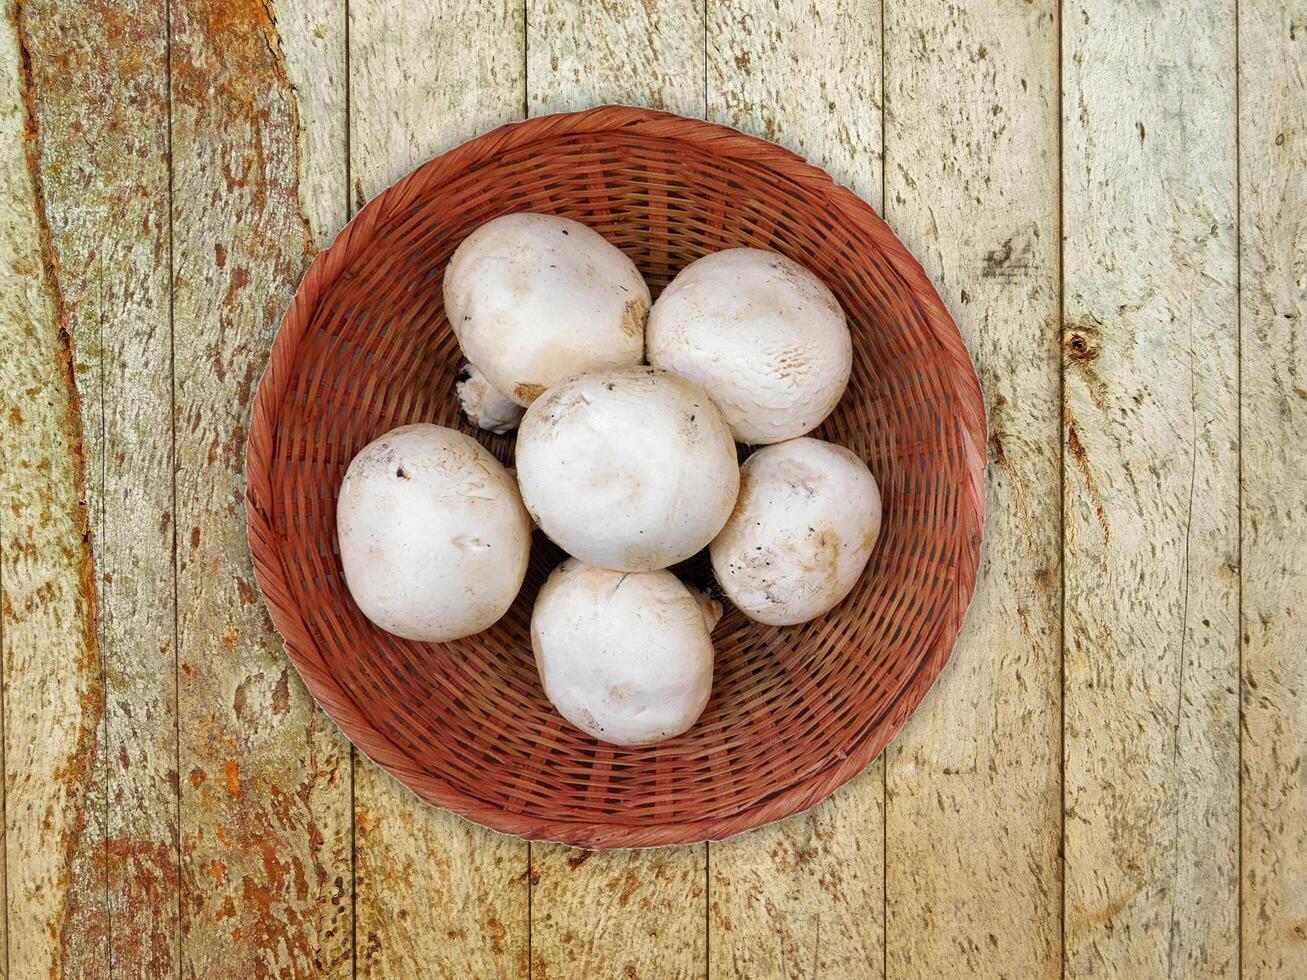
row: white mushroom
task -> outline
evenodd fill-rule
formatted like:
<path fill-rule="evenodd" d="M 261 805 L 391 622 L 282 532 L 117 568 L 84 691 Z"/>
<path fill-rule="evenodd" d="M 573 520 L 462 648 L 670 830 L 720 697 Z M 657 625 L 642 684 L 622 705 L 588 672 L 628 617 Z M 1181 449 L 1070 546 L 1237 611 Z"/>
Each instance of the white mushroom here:
<path fill-rule="evenodd" d="M 650 293 L 635 264 L 605 238 L 579 222 L 557 216 L 523 213 L 499 217 L 480 226 L 459 245 L 445 271 L 443 287 L 446 314 L 465 355 L 504 396 L 525 407 L 556 382 L 588 370 L 639 364 L 643 357 L 644 327 L 650 305 Z"/>
<path fill-rule="evenodd" d="M 844 313 L 834 295 L 815 275 L 791 259 L 772 252 L 740 248 L 710 254 L 685 267 L 661 294 L 650 314 L 645 337 L 649 364 L 677 372 L 703 385 L 719 405 L 737 441 L 754 445 L 774 443 L 805 434 L 820 424 L 835 407 L 848 384 L 852 361 L 851 339 Z"/>
<path fill-rule="evenodd" d="M 701 715 L 711 692 L 714 652 L 709 632 L 716 621 L 712 608 L 703 608 L 695 594 L 668 571 L 625 573 L 602 569 L 571 558 L 555 569 L 541 589 L 532 614 L 531 633 L 536 665 L 547 697 L 568 722 L 599 739 L 617 745 L 638 745 L 660 741 L 687 731 Z"/>
<path fill-rule="evenodd" d="M 722 527 L 734 506 L 739 480 L 736 450 L 727 426 L 715 404 L 699 386 L 673 374 L 641 367 L 590 373 L 557 385 L 529 407 L 517 435 L 516 466 L 524 502 L 541 529 L 567 552 L 591 564 L 624 571 L 646 571 L 669 566 L 703 549 Z"/>
<path fill-rule="evenodd" d="M 349 464 L 337 500 L 337 526 L 342 566 L 348 588 L 364 615 L 383 630 L 410 639 L 442 643 L 487 629 L 506 612 L 520 589 L 527 566 L 532 529 L 514 482 L 502 465 L 474 439 L 454 430 L 430 424 L 414 424 L 393 429 L 363 448 Z"/>
<path fill-rule="evenodd" d="M 464 417 L 472 424 L 482 429 L 501 435 L 518 427 L 525 409 L 494 388 L 475 365 L 467 363 L 459 372 L 455 380 L 455 390 Z"/>
<path fill-rule="evenodd" d="M 751 456 L 742 467 L 739 499 L 729 521 L 709 548 L 715 574 L 726 595 L 747 617 L 769 625 L 793 625 L 806 622 L 832 609 L 851 592 L 868 560 L 881 526 L 881 501 L 876 481 L 862 460 L 843 447 L 806 437 L 763 448 Z"/>

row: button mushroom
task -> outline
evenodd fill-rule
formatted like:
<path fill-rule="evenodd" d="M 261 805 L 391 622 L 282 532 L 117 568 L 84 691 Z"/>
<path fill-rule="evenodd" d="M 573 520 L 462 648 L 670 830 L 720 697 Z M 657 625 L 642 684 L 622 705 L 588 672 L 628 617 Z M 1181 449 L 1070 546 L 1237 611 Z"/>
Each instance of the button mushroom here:
<path fill-rule="evenodd" d="M 556 382 L 590 369 L 640 364 L 643 357 L 644 328 L 651 295 L 634 263 L 598 233 L 577 221 L 550 215 L 521 213 L 503 216 L 483 224 L 458 246 L 445 272 L 443 285 L 446 314 L 465 355 L 505 397 L 525 407 Z"/>
<path fill-rule="evenodd" d="M 748 617 L 764 624 L 780 626 L 804 623 L 830 610 L 850 593 L 869 558 L 881 525 L 881 501 L 876 481 L 862 460 L 845 448 L 807 436 L 764 448 L 753 454 L 741 468 L 741 486 L 737 504 L 726 525 L 710 546 L 710 559 L 719 584 L 733 603 Z"/>
<path fill-rule="evenodd" d="M 649 364 L 677 372 L 703 385 L 722 409 L 737 441 L 754 445 L 775 443 L 805 434 L 821 423 L 837 404 L 848 383 L 852 361 L 852 344 L 844 313 L 832 292 L 812 273 L 784 255 L 743 247 L 710 254 L 686 266 L 661 294 L 650 314 L 645 337 Z"/>
<path fill-rule="evenodd" d="M 645 571 L 666 567 L 697 553 L 718 533 L 732 510 L 739 485 L 737 456 L 730 432 L 717 407 L 701 387 L 681 377 L 646 367 L 594 372 L 560 383 L 530 406 L 518 431 L 516 466 L 523 499 L 539 527 L 567 552 L 589 563 L 621 571 Z"/>
<path fill-rule="evenodd" d="M 498 434 L 503 434 L 517 428 L 525 409 L 505 396 L 491 385 L 480 370 L 469 363 L 460 370 L 455 380 L 455 388 L 461 411 L 467 421 L 481 429 Z"/>
<path fill-rule="evenodd" d="M 503 466 L 473 438 L 454 430 L 430 424 L 414 424 L 393 429 L 363 448 L 349 464 L 337 500 L 337 526 L 342 566 L 348 587 L 361 612 L 379 628 L 408 639 L 442 643 L 487 629 L 506 612 L 521 587 L 527 566 L 531 533 L 529 519 L 513 480 Z"/>
<path fill-rule="evenodd" d="M 624 573 L 603 569 L 570 558 L 553 571 L 539 593 L 531 619 L 532 644 L 539 675 L 547 697 L 564 718 L 593 737 L 618 745 L 650 744 L 685 732 L 699 718 L 711 694 L 714 653 L 710 633 L 720 614 L 720 605 L 700 602 L 699 597 L 668 571 Z"/>

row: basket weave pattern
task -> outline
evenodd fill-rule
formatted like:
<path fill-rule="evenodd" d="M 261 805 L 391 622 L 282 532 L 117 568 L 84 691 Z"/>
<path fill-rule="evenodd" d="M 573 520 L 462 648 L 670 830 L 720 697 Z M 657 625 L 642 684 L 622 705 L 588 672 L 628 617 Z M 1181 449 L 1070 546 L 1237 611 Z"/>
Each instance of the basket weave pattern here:
<path fill-rule="evenodd" d="M 255 400 L 247 451 L 247 508 L 254 565 L 269 611 L 311 693 L 359 748 L 424 799 L 505 833 L 590 847 L 652 846 L 722 838 L 812 807 L 870 763 L 916 707 L 948 658 L 975 584 L 982 524 L 985 423 L 977 379 L 957 329 L 922 269 L 868 205 L 787 150 L 727 128 L 652 110 L 607 106 L 503 126 L 427 162 L 370 202 L 312 264 L 282 323 Z M 852 379 L 841 405 L 814 435 L 845 445 L 866 460 L 882 488 L 885 522 L 869 566 L 852 595 L 825 618 L 784 630 L 753 624 L 731 608 L 713 635 L 717 656 L 713 696 L 701 720 L 687 734 L 656 746 L 623 749 L 599 743 L 568 726 L 543 697 L 531 653 L 528 622 L 535 593 L 562 554 L 537 533 L 525 587 L 509 613 L 489 632 L 434 646 L 401 640 L 374 627 L 359 613 L 344 585 L 336 547 L 335 500 L 347 463 L 361 447 L 390 427 L 422 420 L 462 428 L 451 382 L 463 360 L 443 312 L 440 277 L 461 238 L 490 217 L 521 210 L 557 213 L 585 222 L 627 252 L 657 293 L 688 261 L 721 248 L 749 245 L 783 252 L 810 268 L 832 288 L 848 314 L 855 348 Z M 513 439 L 477 432 L 484 445 L 511 465 Z M 702 555 L 676 570 L 691 582 L 711 580 Z"/>

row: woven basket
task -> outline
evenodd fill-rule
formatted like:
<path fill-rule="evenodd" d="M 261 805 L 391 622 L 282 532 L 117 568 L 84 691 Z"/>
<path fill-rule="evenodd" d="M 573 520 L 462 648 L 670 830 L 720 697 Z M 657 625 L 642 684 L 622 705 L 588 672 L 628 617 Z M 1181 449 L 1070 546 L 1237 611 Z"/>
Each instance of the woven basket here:
<path fill-rule="evenodd" d="M 607 106 L 502 126 L 424 164 L 372 200 L 312 263 L 281 325 L 255 399 L 247 451 L 247 505 L 253 564 L 272 618 L 311 693 L 354 744 L 423 799 L 504 833 L 595 848 L 665 845 L 720 839 L 812 807 L 870 764 L 919 703 L 949 656 L 975 583 L 982 524 L 985 425 L 979 384 L 956 327 L 922 269 L 868 205 L 791 152 L 725 127 L 647 109 Z M 525 587 L 508 614 L 488 632 L 442 646 L 403 641 L 372 626 L 358 611 L 342 582 L 334 520 L 337 487 L 355 451 L 391 427 L 422 420 L 469 430 L 505 463 L 512 463 L 513 438 L 476 432 L 461 421 L 451 384 L 462 359 L 442 307 L 441 280 L 447 260 L 462 238 L 490 217 L 522 210 L 563 214 L 591 225 L 635 260 L 655 293 L 690 260 L 726 247 L 753 246 L 783 252 L 815 271 L 834 291 L 849 316 L 855 351 L 852 378 L 843 402 L 815 435 L 848 447 L 868 462 L 883 491 L 884 525 L 869 566 L 852 595 L 829 615 L 800 627 L 757 626 L 730 608 L 714 634 L 717 657 L 712 701 L 691 732 L 656 746 L 623 749 L 596 742 L 566 724 L 541 693 L 528 636 L 535 593 L 562 553 L 537 533 Z M 712 574 L 703 555 L 676 569 L 686 580 L 708 583 Z"/>

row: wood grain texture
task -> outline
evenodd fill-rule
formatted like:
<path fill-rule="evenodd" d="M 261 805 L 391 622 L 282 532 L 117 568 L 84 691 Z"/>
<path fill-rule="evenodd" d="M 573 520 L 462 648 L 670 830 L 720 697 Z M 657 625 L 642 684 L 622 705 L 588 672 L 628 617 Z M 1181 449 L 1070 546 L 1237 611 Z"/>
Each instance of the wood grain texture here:
<path fill-rule="evenodd" d="M 705 974 L 708 939 L 705 846 L 622 852 L 585 852 L 557 845 L 537 844 L 532 849 L 531 961 L 533 979 L 612 975 L 625 978 L 701 977 Z M 705 112 L 704 4 L 698 0 L 677 0 L 659 4 L 635 2 L 583 4 L 530 0 L 527 5 L 527 104 L 532 115 L 612 102 L 642 104 L 701 117 Z"/>
<path fill-rule="evenodd" d="M 609 102 L 642 105 L 702 118 L 705 110 L 705 0 L 610 0 L 606 2 L 573 3 L 568 0 L 527 0 L 527 106 L 530 115 L 575 110 Z"/>
<path fill-rule="evenodd" d="M 65 4 L 33 0 L 22 7 L 22 24 L 31 66 L 30 101 L 35 117 L 37 178 L 48 215 L 59 288 L 77 354 L 76 379 L 82 395 L 89 509 L 95 558 L 100 643 L 105 679 L 103 731 L 106 789 L 108 918 L 111 958 L 139 976 L 175 976 L 178 972 L 178 901 L 175 673 L 173 583 L 171 341 L 169 322 L 166 9 L 163 2 Z M 112 182 L 92 177 L 110 172 Z"/>
<path fill-rule="evenodd" d="M 1295 448 L 1307 438 L 1307 248 L 1307 8 L 1301 0 L 1120 4 L 1043 0 L 566 2 L 562 1 L 170 0 L 22 0 L 0 13 L 0 825 L 0 978 L 146 976 L 573 976 L 1054 976 L 1307 976 L 1307 667 L 1303 666 L 1307 469 Z M 307 697 L 263 611 L 248 562 L 241 497 L 245 415 L 276 324 L 307 260 L 363 201 L 428 156 L 511 118 L 609 101 L 637 102 L 716 119 L 791 146 L 878 205 L 937 282 L 978 363 L 991 429 L 984 571 L 953 662 L 885 759 L 814 811 L 712 847 L 595 854 L 501 837 L 420 803 L 351 750 Z M 1063 194 L 1066 295 L 1058 301 L 1059 194 Z M 1065 704 L 1058 659 L 1065 570 Z M 1065 820 L 1065 910 L 1057 848 Z"/>
<path fill-rule="evenodd" d="M 1242 971 L 1245 978 L 1307 976 L 1307 705 L 1307 661 L 1303 654 L 1307 617 L 1302 601 L 1307 592 L 1307 463 L 1301 449 L 1307 442 L 1307 237 L 1307 3 L 1242 0 L 1239 25 L 1241 298 L 1242 614 L 1243 779 L 1242 784 Z"/>
<path fill-rule="evenodd" d="M 325 247 L 349 218 L 348 175 L 348 101 L 347 12 L 344 0 L 278 0 L 275 7 L 277 36 L 287 78 L 296 105 L 298 122 L 298 199 L 317 247 Z"/>
<path fill-rule="evenodd" d="M 358 755 L 356 773 L 356 891 L 358 968 L 359 976 L 414 977 L 524 976 L 528 968 L 529 920 L 529 847 L 521 841 L 496 834 L 422 803 L 389 776 Z M 350 0 L 351 165 L 352 189 L 356 207 L 423 161 L 468 138 L 521 115 L 523 102 L 523 30 L 521 5 L 508 3 L 470 4 L 443 2 L 397 6 L 382 0 Z"/>
<path fill-rule="evenodd" d="M 879 759 L 857 779 L 810 812 L 709 847 L 710 974 L 746 977 L 880 977 L 884 966 L 884 859 L 883 768 Z M 708 25 L 708 117 L 783 144 L 823 167 L 879 209 L 881 205 L 881 4 L 864 0 L 845 0 L 815 8 L 807 3 L 736 0 L 712 5 Z"/>
<path fill-rule="evenodd" d="M 443 0 L 397 6 L 382 0 L 350 0 L 351 168 L 355 209 L 420 163 L 499 124 L 521 118 L 525 98 L 523 5 L 505 0 L 475 4 Z"/>
<path fill-rule="evenodd" d="M 249 403 L 277 322 L 313 250 L 312 233 L 300 202 L 301 126 L 271 9 L 263 4 L 192 0 L 171 3 L 173 287 L 176 417 L 182 888 L 182 958 L 184 975 L 344 976 L 351 972 L 348 758 L 337 735 L 298 682 L 260 603 L 250 565 L 243 521 L 242 464 Z"/>
<path fill-rule="evenodd" d="M 894 1 L 886 5 L 886 218 L 920 260 L 952 311 L 977 367 L 989 418 L 986 524 L 978 589 L 951 660 L 935 688 L 886 753 L 886 972 L 892 977 L 977 976 L 1047 977 L 1060 975 L 1061 894 L 1060 623 L 1059 294 L 1057 3 L 919 2 Z"/>
<path fill-rule="evenodd" d="M 884 822 L 882 766 L 879 760 L 867 772 L 810 811 L 709 847 L 709 975 L 722 977 L 851 978 L 884 976 Z"/>
<path fill-rule="evenodd" d="M 675 847 L 650 850 L 584 851 L 552 844 L 532 845 L 532 979 L 537 980 L 566 980 L 578 977 L 604 976 L 634 980 L 704 977 L 707 941 L 704 847 Z"/>
<path fill-rule="evenodd" d="M 356 769 L 356 887 L 358 975 L 372 977 L 521 977 L 527 975 L 529 918 L 528 845 L 469 823 L 458 816 L 427 806 L 362 756 Z"/>
<path fill-rule="evenodd" d="M 1068 976 L 1228 977 L 1237 971 L 1238 548 L 1235 18 L 1232 0 L 1212 0 L 1184 5 L 1128 5 L 1082 0 L 1063 7 L 1065 496 L 1065 956 Z"/>
<path fill-rule="evenodd" d="M 10 6 L 0 17 L 0 351 L 0 391 L 4 400 L 0 445 L 0 644 L 3 665 L 7 969 L 13 977 L 99 977 L 107 975 L 109 957 L 104 850 L 103 693 L 79 399 L 74 384 L 72 327 L 59 292 L 48 212 L 41 194 L 30 63 L 21 10 Z"/>

